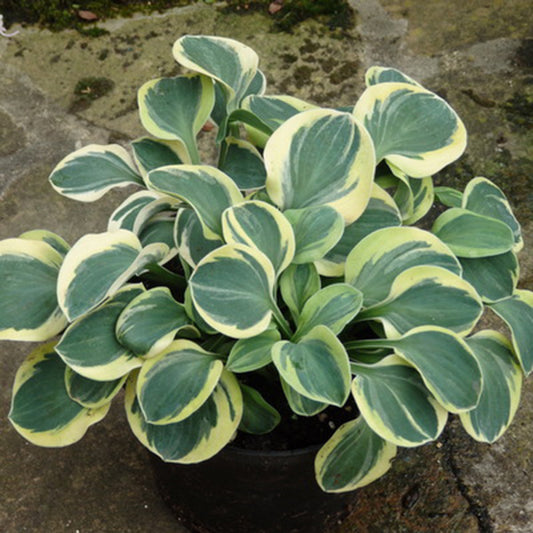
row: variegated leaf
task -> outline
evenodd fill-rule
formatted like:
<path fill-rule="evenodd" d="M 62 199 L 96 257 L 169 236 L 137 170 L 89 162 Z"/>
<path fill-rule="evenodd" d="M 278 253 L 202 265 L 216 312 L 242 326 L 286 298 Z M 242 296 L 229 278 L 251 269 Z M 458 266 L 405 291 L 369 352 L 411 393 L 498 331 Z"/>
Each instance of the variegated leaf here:
<path fill-rule="evenodd" d="M 222 213 L 225 209 L 243 201 L 242 195 L 233 180 L 217 168 L 204 165 L 177 165 L 164 167 L 151 171 L 147 176 L 146 181 L 149 188 L 156 191 L 189 203 L 196 212 L 202 224 L 204 232 L 206 238 L 212 240 L 222 237 L 222 226 L 221 219 Z"/>
<path fill-rule="evenodd" d="M 272 347 L 272 359 L 282 378 L 299 393 L 313 400 L 339 406 L 343 405 L 348 397 L 350 385 L 350 371 L 348 357 L 342 344 L 331 330 L 325 326 L 319 325 L 304 336 L 296 343 L 281 340 Z"/>
<path fill-rule="evenodd" d="M 156 263 L 163 259 L 168 253 L 168 247 L 162 243 L 152 244 L 143 249 L 137 236 L 129 230 L 120 230 L 98 234 L 88 234 L 79 239 L 67 254 L 60 269 L 57 284 L 57 297 L 61 308 L 70 321 L 75 319 L 93 309 L 106 298 L 114 293 L 132 276 L 141 271 L 146 264 Z"/>
<path fill-rule="evenodd" d="M 180 209 L 176 217 L 174 231 L 175 241 L 177 245 L 179 256 L 193 268 L 210 252 L 223 245 L 223 240 L 219 238 L 213 239 L 207 239 L 204 234 L 201 221 L 195 211 L 191 209 Z"/>
<path fill-rule="evenodd" d="M 69 445 L 81 439 L 90 425 L 99 422 L 106 414 L 109 408 L 109 404 L 96 409 L 88 409 L 70 398 L 65 387 L 65 365 L 54 351 L 54 343 L 49 343 L 36 349 L 28 356 L 19 369 L 15 377 L 9 420 L 17 431 L 29 442 L 43 447 L 60 447 Z"/>
<path fill-rule="evenodd" d="M 358 315 L 357 320 L 377 320 L 382 324 L 387 337 L 396 338 L 416 327 L 428 325 L 446 328 L 464 336 L 471 332 L 483 312 L 483 304 L 473 287 L 459 276 L 443 268 L 435 266 L 422 265 L 409 268 L 395 278 L 388 296 L 384 301 L 367 308 Z"/>
<path fill-rule="evenodd" d="M 188 340 L 180 339 L 173 342 L 160 354 L 144 363 L 139 373 L 136 388 L 136 394 L 145 420 L 151 424 L 164 425 L 182 421 L 194 413 L 204 404 L 211 394 L 219 381 L 223 368 L 223 363 L 212 354 L 204 350 L 197 344 Z"/>
<path fill-rule="evenodd" d="M 296 209 L 320 205 L 329 205 L 340 213 L 347 224 L 357 219 L 363 212 L 369 200 L 374 174 L 375 162 L 372 141 L 368 133 L 350 114 L 326 109 L 308 110 L 294 116 L 277 129 L 272 135 L 266 145 L 264 155 L 267 172 L 266 189 L 273 202 L 283 210 Z"/>
<path fill-rule="evenodd" d="M 227 137 L 224 141 L 223 149 L 224 151 L 224 156 L 218 166 L 224 172 L 233 179 L 239 189 L 244 190 L 258 189 L 265 187 L 266 175 L 266 171 L 263 160 L 261 155 L 254 145 L 244 140 L 231 137 Z"/>
<path fill-rule="evenodd" d="M 491 309 L 504 320 L 511 330 L 513 347 L 522 369 L 527 376 L 533 371 L 533 345 L 531 341 L 531 333 L 533 330 L 533 292 L 526 290 L 516 290 L 512 296 L 489 305 Z"/>
<path fill-rule="evenodd" d="M 117 340 L 123 345 L 137 355 L 149 358 L 165 350 L 174 339 L 177 332 L 182 328 L 190 324 L 183 305 L 175 301 L 168 287 L 155 287 L 136 296 L 124 309 L 118 318 L 115 328 Z"/>
<path fill-rule="evenodd" d="M 375 231 L 387 227 L 400 226 L 402 221 L 400 212 L 394 201 L 386 191 L 374 183 L 370 200 L 362 215 L 354 222 L 346 227 L 339 241 L 323 258 L 316 262 L 317 269 L 321 275 L 326 276 L 340 277 L 344 275 L 346 259 L 353 248 L 365 237 Z"/>
<path fill-rule="evenodd" d="M 143 126 L 150 134 L 159 139 L 169 141 L 177 141 L 183 144 L 187 152 L 189 160 L 194 163 L 199 163 L 200 159 L 196 142 L 196 136 L 210 116 L 214 103 L 214 89 L 212 81 L 208 78 L 198 75 L 172 77 L 170 78 L 161 78 L 149 81 L 142 85 L 138 92 L 138 100 L 140 119 Z"/>
<path fill-rule="evenodd" d="M 148 137 L 142 137 L 131 142 L 134 160 L 144 176 L 150 171 L 163 166 L 180 164 L 189 162 L 187 152 L 183 145 L 178 141 L 167 141 L 155 139 Z"/>
<path fill-rule="evenodd" d="M 495 442 L 504 432 L 510 424 L 517 410 L 520 398 L 522 381 L 522 373 L 519 366 L 515 361 L 512 347 L 506 338 L 496 331 L 484 330 L 467 339 L 466 342 L 474 353 L 480 365 L 483 376 L 483 385 L 480 399 L 478 405 L 473 409 L 460 415 L 461 422 L 468 434 L 478 441 L 490 443 Z"/>
<path fill-rule="evenodd" d="M 394 82 L 399 82 L 411 84 L 420 87 L 421 85 L 417 82 L 397 69 L 389 67 L 373 66 L 365 72 L 365 80 L 367 87 L 381 83 Z"/>
<path fill-rule="evenodd" d="M 427 387 L 441 405 L 450 412 L 457 413 L 468 411 L 477 405 L 481 392 L 483 379 L 479 364 L 473 352 L 462 338 L 450 330 L 444 328 L 432 326 L 423 326 L 412 329 L 402 336 L 394 339 L 377 339 L 354 341 L 346 343 L 347 348 L 352 354 L 354 349 L 387 347 L 394 349 L 395 353 L 417 369 Z"/>
<path fill-rule="evenodd" d="M 142 284 L 125 286 L 104 304 L 76 320 L 69 326 L 56 346 L 56 350 L 67 365 L 77 373 L 86 378 L 98 381 L 107 381 L 118 379 L 127 374 L 133 369 L 141 366 L 143 361 L 117 340 L 115 332 L 115 325 L 121 313 L 133 299 L 144 292 Z"/>
<path fill-rule="evenodd" d="M 513 251 L 517 252 L 523 247 L 523 242 L 520 225 L 513 213 L 511 206 L 502 190 L 486 178 L 478 177 L 470 181 L 465 188 L 461 207 L 481 215 L 494 218 L 506 224 L 511 229 L 514 239 Z"/>
<path fill-rule="evenodd" d="M 308 417 L 316 415 L 328 407 L 328 403 L 319 402 L 302 395 L 293 388 L 280 376 L 280 380 L 284 394 L 291 409 L 295 413 L 299 415 Z"/>
<path fill-rule="evenodd" d="M 136 171 L 133 161 L 127 151 L 117 144 L 105 145 L 99 145 L 91 144 L 72 153 L 59 162 L 50 175 L 49 180 L 53 188 L 62 195 L 72 199 L 84 202 L 91 202 L 100 198 L 109 190 L 116 187 L 122 187 L 133 184 L 144 185 L 143 181 Z"/>
<path fill-rule="evenodd" d="M 185 463 L 197 463 L 208 459 L 215 455 L 230 441 L 238 427 L 241 419 L 243 410 L 242 395 L 238 382 L 230 372 L 224 371 L 218 384 L 211 395 L 197 411 L 183 421 L 162 425 L 150 424 L 145 420 L 135 393 L 136 387 L 135 378 L 130 378 L 127 383 L 125 401 L 128 421 L 133 432 L 142 444 L 166 462 Z"/>
<path fill-rule="evenodd" d="M 56 234 L 50 231 L 46 230 L 31 230 L 21 234 L 18 238 L 27 240 L 43 242 L 50 245 L 53 248 L 62 256 L 64 257 L 69 250 L 70 246 L 63 238 Z"/>
<path fill-rule="evenodd" d="M 264 367 L 272 362 L 271 351 L 273 345 L 281 339 L 280 333 L 275 329 L 268 329 L 260 334 L 250 338 L 240 339 L 234 344 L 231 350 L 226 364 L 226 368 L 234 373 L 250 372 Z"/>
<path fill-rule="evenodd" d="M 274 132 L 280 125 L 293 116 L 299 113 L 307 110 L 316 108 L 316 106 L 294 97 L 286 95 L 252 95 L 244 99 L 242 103 L 243 109 L 248 110 L 260 119 L 269 129 L 268 133 L 259 130 L 250 125 L 246 125 L 247 132 L 252 141 L 258 146 L 263 148 L 272 132 Z"/>
<path fill-rule="evenodd" d="M 336 283 L 320 289 L 308 299 L 304 305 L 297 322 L 298 328 L 292 339 L 293 342 L 310 332 L 315 326 L 322 325 L 326 326 L 336 335 L 340 334 L 346 324 L 352 320 L 358 313 L 362 305 L 363 297 L 362 293 L 350 285 L 343 283 Z"/>
<path fill-rule="evenodd" d="M 257 249 L 265 254 L 272 264 L 276 272 L 280 272 L 286 269 L 292 261 L 295 253 L 295 236 L 290 222 L 277 208 L 267 203 L 259 201 L 247 201 L 227 209 L 222 213 L 222 226 L 224 239 L 229 244 L 242 244 Z"/>
<path fill-rule="evenodd" d="M 284 212 L 294 231 L 296 247 L 293 262 L 297 264 L 310 263 L 319 260 L 338 242 L 342 235 L 345 227 L 343 218 L 336 210 L 329 206 L 324 205 L 322 206 L 314 206 L 302 209 L 288 210 Z"/>
<path fill-rule="evenodd" d="M 239 430 L 247 433 L 256 434 L 265 434 L 270 432 L 280 423 L 281 417 L 278 411 L 264 399 L 262 395 L 255 389 L 245 385 L 241 385 L 241 390 L 243 397 L 243 415 L 239 426 Z"/>
<path fill-rule="evenodd" d="M 447 269 L 455 274 L 460 275 L 462 271 L 460 264 L 449 248 L 431 233 L 417 228 L 403 227 L 391 227 L 378 230 L 370 234 L 358 243 L 349 254 L 346 260 L 345 271 L 346 282 L 358 288 L 364 294 L 364 306 L 368 307 L 385 300 L 396 277 L 409 268 L 421 265 L 430 265 Z"/>
<path fill-rule="evenodd" d="M 226 95 L 228 113 L 237 108 L 256 75 L 258 64 L 258 56 L 251 48 L 235 40 L 221 37 L 185 35 L 175 42 L 173 48 L 173 54 L 176 61 L 185 67 L 210 77 L 221 84 Z"/>
<path fill-rule="evenodd" d="M 395 445 L 384 440 L 371 430 L 362 417 L 358 417 L 357 419 L 342 425 L 324 445 L 317 454 L 315 461 L 315 474 L 318 484 L 325 492 L 336 493 L 351 491 L 367 485 L 385 474 L 390 468 L 392 459 L 395 457 L 397 449 Z"/>
<path fill-rule="evenodd" d="M 474 258 L 460 258 L 460 262 L 463 269 L 463 278 L 473 286 L 484 302 L 492 303 L 504 298 L 510 297 L 516 288 L 519 276 L 519 265 L 517 257 L 513 251 L 502 254 L 488 257 Z"/>
<path fill-rule="evenodd" d="M 410 176 L 418 178 L 432 175 L 462 155 L 466 146 L 466 130 L 458 116 L 445 101 L 433 93 L 412 83 L 396 82 L 386 82 L 368 87 L 361 96 L 354 108 L 353 114 L 368 130 L 374 142 L 377 163 L 385 159 Z"/>
<path fill-rule="evenodd" d="M 417 371 L 398 356 L 391 355 L 372 365 L 357 363 L 352 363 L 351 367 L 356 376 L 352 384 L 352 392 L 359 410 L 370 428 L 382 438 L 398 446 L 409 447 L 418 446 L 436 439 L 444 428 L 447 418 L 447 412 L 432 396 Z"/>
<path fill-rule="evenodd" d="M 271 321 L 273 310 L 273 289 L 275 278 L 275 272 L 270 261 L 261 251 L 239 244 L 231 244 L 220 247 L 208 254 L 197 266 L 189 281 L 192 299 L 199 314 L 211 327 L 229 337 L 240 338 L 254 337 L 267 329 Z"/>
<path fill-rule="evenodd" d="M 89 379 L 78 374 L 68 366 L 65 370 L 65 383 L 66 389 L 70 398 L 86 408 L 95 409 L 102 407 L 110 403 L 113 399 L 121 390 L 127 378 L 127 374 L 120 378 L 108 381 L 97 381 Z"/>
<path fill-rule="evenodd" d="M 140 191 L 130 196 L 119 205 L 111 215 L 108 222 L 108 231 L 114 231 L 120 229 L 126 229 L 132 231 L 140 211 L 148 205 L 162 200 L 162 195 L 156 192 L 143 190 L 145 191 Z"/>
<path fill-rule="evenodd" d="M 67 324 L 66 318 L 59 306 L 56 294 L 56 283 L 64 256 L 44 240 L 34 240 L 26 237 L 7 239 L 0 242 L 0 302 L 0 339 L 9 340 L 41 341 L 50 339 L 59 333 Z"/>
<path fill-rule="evenodd" d="M 441 240 L 459 257 L 473 258 L 493 256 L 505 253 L 512 249 L 514 245 L 514 239 L 513 232 L 507 224 L 495 218 L 478 214 L 472 211 L 461 208 L 450 208 L 437 218 L 432 228 L 432 232 Z"/>
<path fill-rule="evenodd" d="M 289 266 L 281 275 L 279 284 L 283 300 L 288 307 L 295 322 L 297 322 L 301 311 L 306 301 L 319 290 L 321 285 L 320 278 L 316 268 L 313 264 L 308 263 L 298 265 L 294 264 Z"/>

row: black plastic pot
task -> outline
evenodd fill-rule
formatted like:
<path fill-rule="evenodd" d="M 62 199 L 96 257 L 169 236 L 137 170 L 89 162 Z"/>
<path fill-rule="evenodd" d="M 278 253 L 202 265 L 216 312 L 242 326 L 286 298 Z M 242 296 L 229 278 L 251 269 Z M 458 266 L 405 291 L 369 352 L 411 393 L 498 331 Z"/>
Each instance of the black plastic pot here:
<path fill-rule="evenodd" d="M 328 531 L 348 514 L 355 501 L 355 493 L 325 494 L 318 486 L 314 477 L 313 461 L 319 447 L 288 451 L 265 452 L 245 450 L 227 446 L 223 451 L 208 461 L 192 465 L 169 464 L 152 455 L 152 462 L 158 487 L 164 500 L 179 520 L 194 533 L 324 533 Z"/>

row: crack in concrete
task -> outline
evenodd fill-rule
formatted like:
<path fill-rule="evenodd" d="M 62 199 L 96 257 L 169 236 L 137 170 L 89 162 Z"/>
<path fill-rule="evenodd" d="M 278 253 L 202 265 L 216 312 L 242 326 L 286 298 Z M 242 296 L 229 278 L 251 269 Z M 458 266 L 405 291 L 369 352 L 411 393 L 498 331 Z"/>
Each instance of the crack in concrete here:
<path fill-rule="evenodd" d="M 479 533 L 494 533 L 495 531 L 488 509 L 483 505 L 475 495 L 471 494 L 472 490 L 463 479 L 461 474 L 461 470 L 455 458 L 455 449 L 452 436 L 447 427 L 442 435 L 441 440 L 443 444 L 443 455 L 447 465 L 456 482 L 457 488 L 462 496 L 468 504 L 468 512 L 474 516 L 478 524 Z"/>

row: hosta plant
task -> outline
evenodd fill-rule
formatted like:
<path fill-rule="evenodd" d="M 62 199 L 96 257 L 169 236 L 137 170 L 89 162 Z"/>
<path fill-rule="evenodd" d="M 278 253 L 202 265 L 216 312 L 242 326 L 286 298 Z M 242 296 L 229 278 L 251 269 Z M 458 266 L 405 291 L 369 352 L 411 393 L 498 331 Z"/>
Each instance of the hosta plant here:
<path fill-rule="evenodd" d="M 39 446 L 65 446 L 81 438 L 89 426 L 104 418 L 114 397 L 124 388 L 127 417 L 134 435 L 150 450 L 168 462 L 193 463 L 209 459 L 233 440 L 238 432 L 261 434 L 275 431 L 281 413 L 268 399 L 276 387 L 297 419 L 337 408 L 351 415 L 318 450 L 315 467 L 319 487 L 328 492 L 348 491 L 367 484 L 387 472 L 399 446 L 414 447 L 438 439 L 450 413 L 458 415 L 466 431 L 477 441 L 494 442 L 505 431 L 517 410 L 522 380 L 533 368 L 533 292 L 517 289 L 518 269 L 517 253 L 523 245 L 520 227 L 503 192 L 485 177 L 472 178 L 463 192 L 433 185 L 432 176 L 463 153 L 467 139 L 463 122 L 445 101 L 396 69 L 372 66 L 366 74 L 366 89 L 352 108 L 321 108 L 290 95 L 265 95 L 265 79 L 254 51 L 239 42 L 219 37 L 183 36 L 173 45 L 174 58 L 188 72 L 180 76 L 149 81 L 138 90 L 140 120 L 149 135 L 132 141 L 128 150 L 118 145 L 89 145 L 65 157 L 51 173 L 50 183 L 60 194 L 84 202 L 95 201 L 112 188 L 133 185 L 132 194 L 113 211 L 105 233 L 85 235 L 71 246 L 49 230 L 36 230 L 0 242 L 0 335 L 2 339 L 45 342 L 28 356 L 16 374 L 9 419 L 20 434 Z M 196 137 L 207 122 L 216 123 L 217 164 L 203 162 Z M 491 309 L 509 328 L 510 337 L 477 326 L 484 309 Z M 424 217 L 435 203 L 438 215 L 431 224 Z"/>

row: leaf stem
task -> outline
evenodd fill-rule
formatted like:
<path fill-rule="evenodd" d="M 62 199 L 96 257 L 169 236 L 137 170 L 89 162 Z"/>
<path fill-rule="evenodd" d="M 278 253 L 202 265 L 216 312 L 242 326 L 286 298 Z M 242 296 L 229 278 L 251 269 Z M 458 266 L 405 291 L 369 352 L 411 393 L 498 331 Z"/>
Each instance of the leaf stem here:
<path fill-rule="evenodd" d="M 146 271 L 140 276 L 151 281 L 164 283 L 174 288 L 185 290 L 187 286 L 187 283 L 184 277 L 174 273 L 167 269 L 153 262 L 145 267 Z"/>
<path fill-rule="evenodd" d="M 289 339 L 292 337 L 292 332 L 289 323 L 286 319 L 281 311 L 275 302 L 273 302 L 271 307 L 273 314 L 274 319 L 281 329 L 285 336 Z"/>

